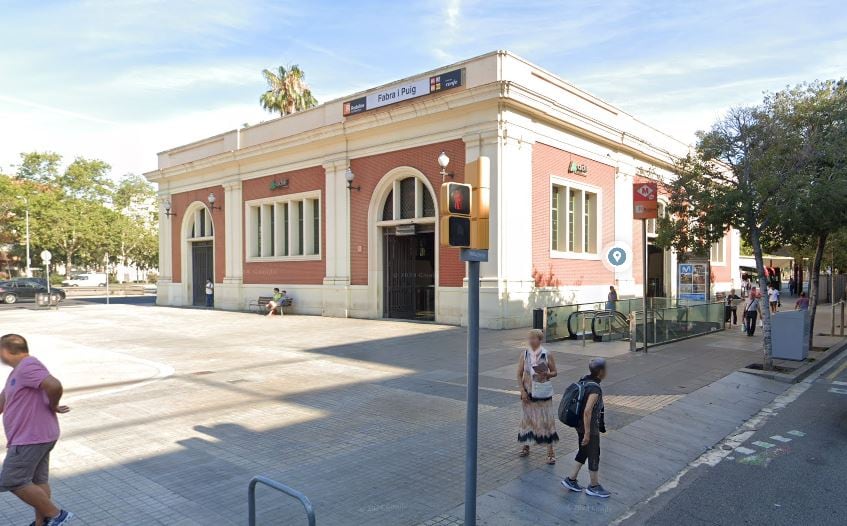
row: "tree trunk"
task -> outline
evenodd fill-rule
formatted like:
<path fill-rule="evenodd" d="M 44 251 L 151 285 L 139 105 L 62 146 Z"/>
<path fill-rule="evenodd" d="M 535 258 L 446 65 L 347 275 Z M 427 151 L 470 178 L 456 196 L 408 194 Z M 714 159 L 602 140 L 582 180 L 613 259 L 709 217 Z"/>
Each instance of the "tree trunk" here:
<path fill-rule="evenodd" d="M 771 318 L 767 292 L 767 279 L 765 275 L 763 255 L 760 239 L 760 232 L 757 224 L 752 224 L 751 229 L 751 241 L 758 274 L 759 274 L 760 296 L 759 302 L 762 316 L 763 350 L 763 370 L 771 370 L 773 367 L 771 330 Z"/>
<path fill-rule="evenodd" d="M 809 302 L 809 332 L 807 335 L 810 352 L 813 348 L 814 330 L 814 325 L 816 313 L 819 284 L 819 279 L 823 256 L 828 234 L 822 234 L 818 239 L 814 259 L 812 263 L 810 271 Z M 834 280 L 834 273 L 830 278 Z"/>

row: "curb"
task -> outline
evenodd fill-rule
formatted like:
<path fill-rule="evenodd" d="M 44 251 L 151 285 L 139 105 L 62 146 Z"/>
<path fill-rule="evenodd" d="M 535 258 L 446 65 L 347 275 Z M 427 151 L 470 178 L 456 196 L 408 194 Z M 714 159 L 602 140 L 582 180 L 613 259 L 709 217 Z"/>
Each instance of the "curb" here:
<path fill-rule="evenodd" d="M 744 367 L 738 370 L 741 372 L 785 383 L 794 384 L 802 381 L 830 361 L 844 354 L 847 349 L 847 338 L 827 349 L 826 353 L 821 359 L 805 364 L 794 371 L 790 373 L 783 373 L 772 371 L 766 371 Z"/>

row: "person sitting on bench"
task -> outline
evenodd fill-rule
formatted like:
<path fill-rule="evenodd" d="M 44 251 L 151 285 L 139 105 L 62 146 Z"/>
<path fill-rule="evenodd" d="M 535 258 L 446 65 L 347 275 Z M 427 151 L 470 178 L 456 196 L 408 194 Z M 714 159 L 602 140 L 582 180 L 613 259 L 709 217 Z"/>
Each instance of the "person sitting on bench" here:
<path fill-rule="evenodd" d="M 272 298 L 267 305 L 268 312 L 267 316 L 272 316 L 278 307 L 280 310 L 280 314 L 282 314 L 282 307 L 285 296 L 285 291 L 280 292 L 280 288 L 274 288 Z"/>

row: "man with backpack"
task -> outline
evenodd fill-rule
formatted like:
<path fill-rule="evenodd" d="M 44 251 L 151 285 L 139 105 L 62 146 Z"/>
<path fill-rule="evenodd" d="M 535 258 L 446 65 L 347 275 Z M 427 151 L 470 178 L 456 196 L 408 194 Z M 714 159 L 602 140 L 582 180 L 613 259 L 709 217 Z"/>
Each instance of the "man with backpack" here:
<path fill-rule="evenodd" d="M 572 474 L 560 482 L 564 487 L 575 492 L 584 491 L 587 495 L 607 499 L 611 494 L 601 486 L 599 480 L 600 433 L 605 433 L 604 410 L 602 390 L 599 384 L 606 376 L 606 361 L 602 358 L 594 358 L 589 363 L 589 373 L 567 389 L 560 405 L 559 415 L 564 424 L 577 428 L 579 447 Z M 578 484 L 577 477 L 587 459 L 591 484 L 584 488 Z"/>

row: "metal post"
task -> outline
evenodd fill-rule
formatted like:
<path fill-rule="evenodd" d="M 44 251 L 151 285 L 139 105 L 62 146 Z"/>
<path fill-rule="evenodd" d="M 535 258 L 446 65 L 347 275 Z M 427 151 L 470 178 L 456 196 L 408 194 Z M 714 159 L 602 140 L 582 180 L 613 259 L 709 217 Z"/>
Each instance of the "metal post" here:
<path fill-rule="evenodd" d="M 582 346 L 585 347 L 586 345 L 586 330 L 585 326 L 586 322 L 586 318 L 584 314 L 582 317 L 582 324 L 581 328 L 582 336 Z"/>
<path fill-rule="evenodd" d="M 29 209 L 28 200 L 26 200 L 26 210 L 25 214 L 26 232 L 26 276 L 30 279 L 32 276 L 31 266 L 30 247 L 30 228 Z"/>
<path fill-rule="evenodd" d="M 644 345 L 643 349 L 646 354 L 648 350 L 647 335 L 647 328 L 648 324 L 647 317 L 647 296 L 648 286 L 647 282 L 648 278 L 648 256 L 646 219 L 642 219 L 642 228 L 643 262 L 643 300 L 644 318 L 643 322 L 644 338 Z"/>
<path fill-rule="evenodd" d="M 467 368 L 468 372 L 467 389 L 466 440 L 465 491 L 465 512 L 464 525 L 469 526 L 475 526 L 476 522 L 477 464 L 478 428 L 478 385 L 479 363 L 479 293 L 480 265 L 479 261 L 469 261 L 468 266 L 468 341 Z"/>
<path fill-rule="evenodd" d="M 636 311 L 631 310 L 628 316 L 628 320 L 630 336 L 630 352 L 636 352 L 637 336 L 637 322 Z"/>
<path fill-rule="evenodd" d="M 844 336 L 845 314 L 845 302 L 847 302 L 847 300 L 843 299 L 840 303 L 841 304 L 840 319 L 840 336 Z"/>
<path fill-rule="evenodd" d="M 107 252 L 105 255 L 106 285 L 105 284 L 106 299 L 106 304 L 109 305 L 110 303 L 110 290 L 109 281 L 110 283 L 108 265 L 109 256 Z M 126 295 L 126 292 L 123 293 Z"/>

